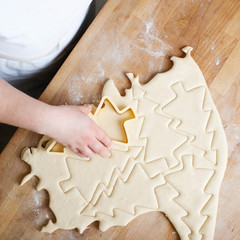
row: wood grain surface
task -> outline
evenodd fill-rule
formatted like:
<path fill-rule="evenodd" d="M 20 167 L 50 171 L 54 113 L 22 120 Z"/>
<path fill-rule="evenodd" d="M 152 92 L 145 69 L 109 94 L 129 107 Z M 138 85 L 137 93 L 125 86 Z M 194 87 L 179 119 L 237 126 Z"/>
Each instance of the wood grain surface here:
<path fill-rule="evenodd" d="M 140 80 L 144 83 L 148 81 L 157 73 L 169 70 L 172 65 L 169 56 L 184 56 L 180 49 L 188 44 L 194 48 L 192 55 L 204 74 L 206 80 L 215 103 L 220 113 L 227 136 L 229 148 L 229 159 L 225 177 L 221 187 L 218 214 L 214 240 L 240 240 L 240 230 L 240 173 L 240 39 L 240 0 L 234 0 L 127 0 L 109 0 L 89 28 L 56 75 L 40 98 L 42 101 L 56 105 L 67 103 L 72 104 L 96 103 L 100 100 L 102 88 L 107 79 L 112 78 L 121 92 L 131 86 L 124 74 L 129 71 L 140 75 Z M 38 230 L 50 219 L 55 219 L 48 206 L 49 197 L 46 191 L 37 192 L 34 188 L 38 181 L 37 176 L 20 188 L 19 183 L 24 175 L 30 171 L 29 166 L 20 159 L 20 152 L 24 146 L 35 146 L 41 136 L 25 130 L 19 129 L 1 154 L 0 161 L 0 240 L 68 240 L 81 239 L 96 240 L 100 239 L 129 240 L 175 240 L 179 239 L 178 235 L 168 219 L 161 212 L 154 212 L 141 215 L 125 227 L 113 227 L 103 233 L 98 230 L 98 222 L 94 223 L 81 235 L 75 230 L 68 231 L 58 230 L 52 234 L 42 233 Z"/>

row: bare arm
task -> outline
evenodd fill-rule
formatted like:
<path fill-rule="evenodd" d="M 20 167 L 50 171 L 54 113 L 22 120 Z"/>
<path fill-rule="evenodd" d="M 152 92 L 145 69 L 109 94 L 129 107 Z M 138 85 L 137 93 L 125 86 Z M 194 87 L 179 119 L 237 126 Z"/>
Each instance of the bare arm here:
<path fill-rule="evenodd" d="M 18 90 L 13 87 L 1 78 L 0 81 L 0 122 L 6 123 L 12 125 L 30 130 L 42 134 L 47 135 L 66 146 L 81 156 L 90 157 L 92 154 L 97 153 L 104 157 L 108 157 L 110 153 L 108 148 L 111 146 L 111 140 L 104 131 L 93 122 L 87 115 L 91 110 L 91 108 L 84 106 L 53 106 L 34 99 Z"/>

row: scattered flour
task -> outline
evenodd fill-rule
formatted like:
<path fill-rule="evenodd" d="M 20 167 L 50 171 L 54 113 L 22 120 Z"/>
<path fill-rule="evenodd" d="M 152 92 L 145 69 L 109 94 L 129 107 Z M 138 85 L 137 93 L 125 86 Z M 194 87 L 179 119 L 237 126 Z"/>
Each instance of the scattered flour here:
<path fill-rule="evenodd" d="M 157 58 L 166 56 L 166 52 L 172 48 L 167 42 L 161 39 L 158 35 L 159 33 L 152 20 L 151 20 L 147 22 L 146 21 L 145 28 L 141 33 L 139 37 L 134 44 L 135 47 L 144 51 L 153 57 Z M 164 38 L 167 38 L 167 36 L 168 35 L 164 34 Z"/>
<path fill-rule="evenodd" d="M 234 116 L 236 112 L 236 108 L 235 107 L 225 103 L 220 110 L 221 117 L 223 121 L 228 122 L 229 122 L 233 119 L 233 115 Z"/>
<path fill-rule="evenodd" d="M 86 83 L 95 83 L 99 81 L 99 80 L 103 80 L 104 79 L 104 75 L 105 73 L 103 68 L 101 64 L 99 63 L 101 62 L 98 62 L 96 67 L 92 70 L 91 75 L 89 72 L 83 71 L 80 76 L 81 80 Z"/>
<path fill-rule="evenodd" d="M 100 101 L 99 96 L 86 96 L 86 93 L 83 97 L 83 93 L 81 83 L 90 84 L 94 84 L 106 81 L 111 76 L 105 73 L 105 69 L 109 69 L 108 65 L 111 66 L 112 72 L 111 74 L 120 78 L 124 78 L 120 68 L 123 64 L 126 59 L 132 59 L 131 48 L 130 44 L 126 44 L 128 40 L 123 37 L 121 40 L 118 38 L 114 38 L 114 42 L 109 47 L 105 53 L 101 57 L 99 61 L 95 64 L 93 69 L 82 69 L 80 73 L 76 73 L 69 76 L 68 81 L 68 86 L 69 104 L 77 105 L 82 104 L 85 98 L 91 99 L 91 102 L 95 104 Z M 96 59 L 100 57 L 94 52 L 85 52 L 83 58 L 88 59 Z"/>
<path fill-rule="evenodd" d="M 83 239 L 82 237 L 78 231 L 76 230 L 71 230 L 67 231 L 67 234 L 66 234 L 64 239 L 69 240 L 78 240 L 82 239 L 87 240 L 89 239 L 84 237 Z"/>
<path fill-rule="evenodd" d="M 240 142 L 240 124 L 226 124 L 224 127 L 226 135 L 228 142 L 228 147 L 229 157 L 233 151 L 239 146 Z M 240 160 L 240 154 L 239 156 L 239 162 Z"/>
<path fill-rule="evenodd" d="M 145 32 L 147 35 L 154 26 L 153 21 L 150 21 L 145 24 L 146 30 Z"/>
<path fill-rule="evenodd" d="M 34 206 L 42 206 L 43 204 L 43 200 L 44 202 L 45 195 L 40 192 L 36 191 L 33 191 L 32 196 L 33 194 L 34 202 Z"/>
<path fill-rule="evenodd" d="M 218 65 L 220 64 L 221 60 L 218 56 L 215 61 L 215 64 Z"/>
<path fill-rule="evenodd" d="M 162 31 L 160 36 L 160 32 L 151 17 L 146 23 L 143 30 L 139 32 L 134 42 L 130 41 L 127 34 L 120 34 L 120 37 L 115 37 L 119 34 L 113 31 L 104 36 L 96 47 L 96 51 L 84 52 L 82 57 L 85 59 L 95 59 L 93 60 L 99 59 L 98 63 L 93 65 L 94 69 L 89 68 L 81 69 L 81 73 L 72 74 L 68 79 L 68 86 L 69 104 L 79 105 L 87 98 L 96 103 L 100 100 L 98 96 L 95 97 L 83 95 L 83 92 L 81 88 L 81 82 L 89 84 L 103 83 L 105 81 L 110 78 L 115 79 L 123 79 L 126 72 L 133 72 L 131 65 L 140 67 L 144 65 L 146 75 L 162 71 L 162 65 L 167 54 L 172 48 L 167 42 L 168 35 Z M 138 56 L 136 49 L 143 52 L 150 56 L 144 60 Z M 97 53 L 102 51 L 98 50 L 101 46 L 107 50 L 101 57 Z M 105 71 L 111 66 L 111 73 Z M 109 44 L 109 46 L 105 47 L 105 44 Z M 108 42 L 110 38 L 112 41 Z"/>
<path fill-rule="evenodd" d="M 81 103 L 83 96 L 81 86 L 80 84 L 81 82 L 80 76 L 76 75 L 78 74 L 72 74 L 68 79 L 67 84 L 68 82 L 68 87 L 69 103 L 75 105 L 79 105 Z M 82 80 L 84 80 L 83 78 Z"/>

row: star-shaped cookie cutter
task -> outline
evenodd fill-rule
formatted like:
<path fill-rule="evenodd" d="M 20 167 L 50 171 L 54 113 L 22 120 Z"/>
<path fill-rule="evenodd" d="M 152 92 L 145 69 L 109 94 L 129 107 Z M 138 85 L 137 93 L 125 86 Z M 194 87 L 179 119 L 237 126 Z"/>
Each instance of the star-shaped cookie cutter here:
<path fill-rule="evenodd" d="M 134 111 L 131 107 L 128 106 L 120 110 L 116 104 L 115 105 L 114 101 L 107 96 L 103 96 L 98 106 L 93 115 L 92 114 L 88 115 L 101 127 L 102 127 L 105 132 L 112 138 L 113 142 L 127 144 L 128 142 L 128 138 L 126 128 L 126 123 L 129 121 L 136 119 L 136 115 Z M 112 119 L 112 124 L 118 124 L 119 126 L 119 132 L 122 132 L 122 137 L 119 138 L 119 135 L 116 139 L 116 135 L 114 136 L 110 130 L 111 124 L 107 125 L 105 125 L 109 122 L 110 122 L 110 124 Z M 101 118 L 105 119 L 106 121 L 106 116 L 104 116 L 104 112 L 103 111 L 107 109 L 105 108 L 110 108 L 106 110 L 112 112 L 113 118 L 104 123 Z M 116 120 L 114 116 L 118 117 L 116 116 L 118 115 L 119 116 L 119 120 L 118 122 L 114 121 Z M 127 117 L 123 118 L 123 116 L 124 115 Z M 103 115 L 103 117 L 100 116 Z"/>

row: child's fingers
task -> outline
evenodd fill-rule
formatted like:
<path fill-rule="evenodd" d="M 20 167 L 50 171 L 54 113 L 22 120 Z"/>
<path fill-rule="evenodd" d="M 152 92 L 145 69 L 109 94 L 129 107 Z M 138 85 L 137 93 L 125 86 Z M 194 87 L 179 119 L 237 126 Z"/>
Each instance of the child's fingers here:
<path fill-rule="evenodd" d="M 112 141 L 110 137 L 101 129 L 100 129 L 96 137 L 97 139 L 98 140 L 104 145 L 108 148 L 110 148 L 112 144 Z"/>
<path fill-rule="evenodd" d="M 82 146 L 78 148 L 80 154 L 88 158 L 92 156 L 94 153 L 88 146 L 82 147 Z"/>
<path fill-rule="evenodd" d="M 86 156 L 82 154 L 78 151 L 77 154 L 82 158 L 88 158 Z"/>
<path fill-rule="evenodd" d="M 76 148 L 72 148 L 71 150 L 82 158 L 88 158 L 86 156 L 80 153 L 80 151 Z"/>
<path fill-rule="evenodd" d="M 96 139 L 96 140 L 92 142 L 89 146 L 89 149 L 90 147 L 92 151 L 96 153 L 105 158 L 107 158 L 111 156 L 111 154 L 107 147 L 105 146 L 100 142 Z"/>

